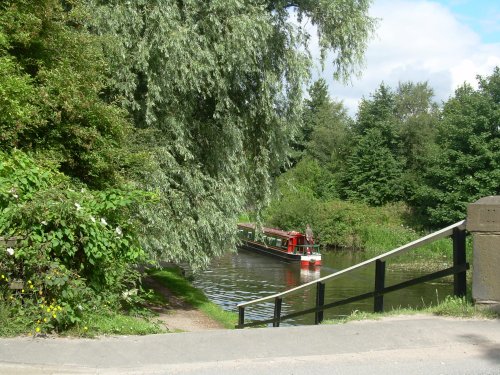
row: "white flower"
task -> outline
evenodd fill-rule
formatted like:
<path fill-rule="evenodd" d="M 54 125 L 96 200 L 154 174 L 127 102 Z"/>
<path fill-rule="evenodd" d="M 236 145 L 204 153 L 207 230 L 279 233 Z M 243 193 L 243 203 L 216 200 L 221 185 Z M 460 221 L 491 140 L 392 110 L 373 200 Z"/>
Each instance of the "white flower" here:
<path fill-rule="evenodd" d="M 13 197 L 17 199 L 18 198 L 20 197 L 16 194 L 13 194 Z"/>
<path fill-rule="evenodd" d="M 81 205 L 77 203 L 74 204 L 78 212 L 81 208 Z"/>
<path fill-rule="evenodd" d="M 101 218 L 100 221 L 102 225 L 107 225 L 107 222 L 106 222 L 105 218 Z"/>
<path fill-rule="evenodd" d="M 41 223 L 42 225 L 46 225 L 49 224 L 45 221 L 42 221 Z"/>
<path fill-rule="evenodd" d="M 90 217 L 91 220 L 94 224 L 96 221 L 95 217 L 91 216 Z"/>
<path fill-rule="evenodd" d="M 7 253 L 12 256 L 13 254 L 14 256 L 14 249 L 10 247 L 6 249 Z"/>
<path fill-rule="evenodd" d="M 122 236 L 122 234 L 123 234 L 121 229 L 118 225 L 115 230 L 115 231 L 118 236 Z"/>

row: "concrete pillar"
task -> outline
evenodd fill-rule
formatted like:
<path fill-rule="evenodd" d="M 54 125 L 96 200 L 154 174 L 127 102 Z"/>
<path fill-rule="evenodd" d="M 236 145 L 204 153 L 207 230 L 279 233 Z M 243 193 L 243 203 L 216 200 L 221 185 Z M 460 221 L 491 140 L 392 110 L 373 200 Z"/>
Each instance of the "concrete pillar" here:
<path fill-rule="evenodd" d="M 468 206 L 467 221 L 467 230 L 473 235 L 473 265 L 472 296 L 475 303 L 486 305 L 500 312 L 500 196 L 490 196 L 482 198 Z"/>

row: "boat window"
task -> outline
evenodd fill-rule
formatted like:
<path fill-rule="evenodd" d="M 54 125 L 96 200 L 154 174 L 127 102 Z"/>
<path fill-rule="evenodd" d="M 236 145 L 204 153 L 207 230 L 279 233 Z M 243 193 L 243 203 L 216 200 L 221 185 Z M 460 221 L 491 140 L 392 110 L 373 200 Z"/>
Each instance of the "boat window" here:
<path fill-rule="evenodd" d="M 277 247 L 281 247 L 282 240 L 280 239 L 276 239 L 276 245 Z"/>

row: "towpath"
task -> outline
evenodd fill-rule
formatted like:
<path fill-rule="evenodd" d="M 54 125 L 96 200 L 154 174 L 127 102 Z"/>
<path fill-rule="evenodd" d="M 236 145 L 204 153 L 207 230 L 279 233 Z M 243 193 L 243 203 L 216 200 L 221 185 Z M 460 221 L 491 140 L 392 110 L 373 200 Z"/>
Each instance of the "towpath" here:
<path fill-rule="evenodd" d="M 346 374 L 407 374 L 469 374 L 500 375 L 500 320 L 469 320 L 451 319 L 426 316 L 410 316 L 376 321 L 353 322 L 341 325 L 310 326 L 236 330 L 219 330 L 144 336 L 114 337 L 105 337 L 97 339 L 39 338 L 22 338 L 0 339 L 0 374 L 214 374 L 218 375 L 235 374 Z"/>

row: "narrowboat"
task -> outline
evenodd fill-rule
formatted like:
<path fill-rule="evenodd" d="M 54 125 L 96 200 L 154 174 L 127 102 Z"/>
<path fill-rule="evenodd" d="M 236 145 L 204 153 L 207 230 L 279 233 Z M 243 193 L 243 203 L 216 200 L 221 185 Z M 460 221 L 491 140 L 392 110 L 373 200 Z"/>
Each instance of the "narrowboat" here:
<path fill-rule="evenodd" d="M 317 266 L 321 265 L 321 255 L 319 251 L 319 245 L 307 243 L 305 235 L 296 231 L 285 231 L 278 229 L 264 227 L 260 237 L 256 235 L 256 225 L 252 223 L 240 223 L 238 226 L 238 234 L 241 241 L 239 247 L 246 250 L 275 256 L 288 261 L 300 261 L 301 265 L 305 267 L 312 266 Z"/>

